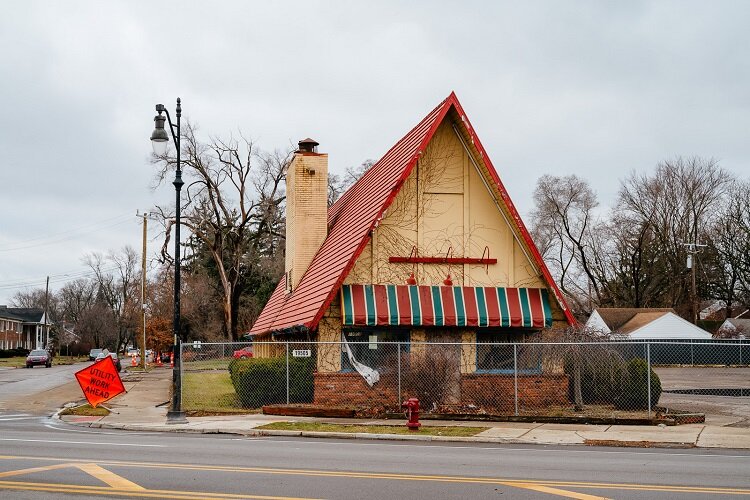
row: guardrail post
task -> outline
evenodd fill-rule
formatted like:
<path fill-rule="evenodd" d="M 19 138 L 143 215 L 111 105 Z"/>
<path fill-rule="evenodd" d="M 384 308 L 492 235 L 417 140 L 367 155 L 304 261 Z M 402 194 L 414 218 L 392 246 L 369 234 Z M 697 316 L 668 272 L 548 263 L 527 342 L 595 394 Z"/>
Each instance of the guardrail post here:
<path fill-rule="evenodd" d="M 518 377 L 517 354 L 517 344 L 514 343 L 513 346 L 514 368 L 514 396 L 515 410 L 515 414 L 517 417 L 519 413 L 518 408 Z"/>
<path fill-rule="evenodd" d="M 397 375 L 398 383 L 397 404 L 400 408 L 401 400 L 401 346 L 401 342 L 397 342 Z"/>
<path fill-rule="evenodd" d="M 290 380 L 289 373 L 289 341 L 285 341 L 286 349 L 286 402 L 287 406 L 290 402 L 289 392 L 289 378 Z"/>
<path fill-rule="evenodd" d="M 648 391 L 647 389 L 648 399 L 648 417 L 651 418 L 652 409 L 651 404 L 651 371 L 650 348 L 650 343 L 646 343 L 647 367 L 647 383 Z M 691 345 L 692 348 L 692 342 Z"/>

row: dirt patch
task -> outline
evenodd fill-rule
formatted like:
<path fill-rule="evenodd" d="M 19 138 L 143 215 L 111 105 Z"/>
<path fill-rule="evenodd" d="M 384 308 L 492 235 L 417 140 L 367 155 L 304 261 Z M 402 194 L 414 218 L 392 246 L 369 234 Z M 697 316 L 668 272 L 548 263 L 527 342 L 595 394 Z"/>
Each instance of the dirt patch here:
<path fill-rule="evenodd" d="M 605 440 L 599 440 L 587 439 L 583 444 L 590 446 L 620 447 L 643 448 L 677 448 L 681 449 L 688 448 L 694 448 L 697 446 L 693 443 L 674 443 L 662 442 L 640 441 L 627 441 Z"/>

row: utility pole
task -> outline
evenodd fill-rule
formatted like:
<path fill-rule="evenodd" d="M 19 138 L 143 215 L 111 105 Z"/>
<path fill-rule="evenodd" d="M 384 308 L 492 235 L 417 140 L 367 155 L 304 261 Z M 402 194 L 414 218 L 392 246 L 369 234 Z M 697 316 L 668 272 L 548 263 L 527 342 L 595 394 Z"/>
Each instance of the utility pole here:
<path fill-rule="evenodd" d="M 146 369 L 146 291 L 147 281 L 146 277 L 147 257 L 147 221 L 150 215 L 147 211 L 140 215 L 137 211 L 136 216 L 138 217 L 142 217 L 143 230 L 142 247 L 142 268 L 141 291 L 142 326 L 143 327 L 141 351 L 141 365 L 144 370 Z"/>
<path fill-rule="evenodd" d="M 42 348 L 47 348 L 47 344 L 49 344 L 49 339 L 48 318 L 48 309 L 49 287 L 49 276 L 47 276 L 46 279 L 45 298 L 44 315 L 43 336 L 42 340 L 47 342 L 40 347 L 37 343 L 37 349 Z"/>
<path fill-rule="evenodd" d="M 691 270 L 691 298 L 690 296 L 692 323 L 697 326 L 698 309 L 697 305 L 696 282 L 696 265 L 694 256 L 699 252 L 701 248 L 707 247 L 708 245 L 695 242 L 693 243 L 681 243 L 687 248 L 687 268 Z"/>

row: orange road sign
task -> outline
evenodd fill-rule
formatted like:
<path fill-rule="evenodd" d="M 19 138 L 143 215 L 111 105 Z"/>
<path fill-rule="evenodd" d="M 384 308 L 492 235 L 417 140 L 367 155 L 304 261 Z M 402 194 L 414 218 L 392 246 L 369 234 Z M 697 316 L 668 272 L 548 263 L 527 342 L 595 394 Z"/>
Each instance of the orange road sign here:
<path fill-rule="evenodd" d="M 106 357 L 90 366 L 75 373 L 76 378 L 83 391 L 84 395 L 92 407 L 94 407 L 111 399 L 126 391 L 111 356 Z"/>

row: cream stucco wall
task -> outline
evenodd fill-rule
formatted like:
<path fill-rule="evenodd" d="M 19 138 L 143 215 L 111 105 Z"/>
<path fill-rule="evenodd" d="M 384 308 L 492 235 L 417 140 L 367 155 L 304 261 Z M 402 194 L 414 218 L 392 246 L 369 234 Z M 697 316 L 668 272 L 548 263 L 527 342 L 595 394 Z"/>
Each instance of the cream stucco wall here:
<path fill-rule="evenodd" d="M 449 272 L 455 285 L 476 286 L 544 287 L 544 281 L 520 244 L 518 235 L 511 227 L 477 168 L 459 138 L 447 119 L 438 129 L 420 160 L 375 231 L 367 247 L 346 279 L 345 283 L 387 283 L 402 284 L 413 270 L 419 284 L 441 284 Z M 488 265 L 398 264 L 388 262 L 391 256 L 407 257 L 415 252 L 424 257 L 482 257 L 486 251 L 499 262 Z"/>

